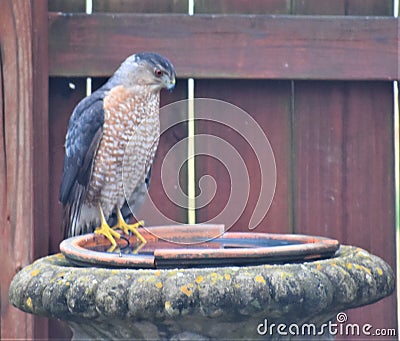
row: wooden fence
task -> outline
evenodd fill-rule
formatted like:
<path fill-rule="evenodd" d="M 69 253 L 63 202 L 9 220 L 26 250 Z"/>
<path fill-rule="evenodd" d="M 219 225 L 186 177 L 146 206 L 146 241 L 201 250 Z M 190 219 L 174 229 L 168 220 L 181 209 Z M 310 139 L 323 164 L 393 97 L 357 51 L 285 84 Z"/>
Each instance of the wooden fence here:
<path fill-rule="evenodd" d="M 85 96 L 85 76 L 93 77 L 93 88 L 100 86 L 125 57 L 137 51 L 149 50 L 161 52 L 172 60 L 177 69 L 178 85 L 173 94 L 163 93 L 162 105 L 187 98 L 186 77 L 195 78 L 195 96 L 220 99 L 236 105 L 248 112 L 264 130 L 275 153 L 278 178 L 275 196 L 270 209 L 257 231 L 322 235 L 338 239 L 341 243 L 359 246 L 381 257 L 396 269 L 395 227 L 393 86 L 391 81 L 398 79 L 398 20 L 392 17 L 393 5 L 390 0 L 218 0 L 195 0 L 195 16 L 187 16 L 187 0 L 156 1 L 142 0 L 93 0 L 93 15 L 85 15 L 84 0 L 1 0 L 0 5 L 0 95 L 0 205 L 1 307 L 0 335 L 3 339 L 61 338 L 70 336 L 69 331 L 58 322 L 30 316 L 16 310 L 7 303 L 8 283 L 17 271 L 37 258 L 58 251 L 61 234 L 61 215 L 57 195 L 61 174 L 65 133 L 70 113 L 78 101 Z M 153 174 L 151 194 L 170 218 L 185 222 L 186 211 L 169 202 L 161 190 L 160 169 L 163 155 L 178 141 L 188 134 L 184 124 L 173 128 L 162 137 Z M 205 156 L 196 161 L 196 178 L 208 173 L 214 177 L 219 189 L 214 200 L 207 207 L 197 211 L 198 221 L 205 221 L 219 212 L 230 190 L 229 179 L 221 164 Z M 396 298 L 394 294 L 376 304 L 347 312 L 351 323 L 370 323 L 376 328 L 396 328 Z M 248 146 L 232 131 L 209 122 L 199 122 L 195 132 L 217 135 L 235 146 L 249 166 L 253 189 L 260 183 L 260 171 Z M 245 230 L 258 197 L 251 192 L 249 202 L 233 230 Z"/>

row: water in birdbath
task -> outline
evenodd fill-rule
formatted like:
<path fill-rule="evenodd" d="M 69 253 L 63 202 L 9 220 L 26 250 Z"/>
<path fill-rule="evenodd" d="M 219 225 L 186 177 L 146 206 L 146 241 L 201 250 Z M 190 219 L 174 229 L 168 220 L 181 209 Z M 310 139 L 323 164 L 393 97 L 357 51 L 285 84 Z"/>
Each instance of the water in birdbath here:
<path fill-rule="evenodd" d="M 205 241 L 199 238 L 193 238 L 190 243 L 186 241 L 181 243 L 160 239 L 153 239 L 144 244 L 137 240 L 133 234 L 129 236 L 121 236 L 121 240 L 116 248 L 110 248 L 110 245 L 103 243 L 94 243 L 87 246 L 87 249 L 98 252 L 110 252 L 118 254 L 154 254 L 155 249 L 189 249 L 193 250 L 206 249 L 241 249 L 267 247 L 277 247 L 282 246 L 304 244 L 306 241 L 293 240 L 244 238 L 236 238 L 232 237 L 228 238 L 223 236 L 207 241 Z"/>

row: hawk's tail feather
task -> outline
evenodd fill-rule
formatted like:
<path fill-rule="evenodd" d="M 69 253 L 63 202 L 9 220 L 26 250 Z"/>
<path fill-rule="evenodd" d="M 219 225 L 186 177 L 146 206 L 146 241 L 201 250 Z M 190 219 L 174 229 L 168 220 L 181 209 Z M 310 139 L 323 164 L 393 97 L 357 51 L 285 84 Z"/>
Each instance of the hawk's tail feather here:
<path fill-rule="evenodd" d="M 75 183 L 73 190 L 71 191 L 71 195 L 66 205 L 64 205 L 64 216 L 63 220 L 64 234 L 64 238 L 75 236 L 82 234 L 82 228 L 78 225 L 80 217 L 81 209 L 83 204 L 85 189 L 86 188 L 78 183 Z"/>

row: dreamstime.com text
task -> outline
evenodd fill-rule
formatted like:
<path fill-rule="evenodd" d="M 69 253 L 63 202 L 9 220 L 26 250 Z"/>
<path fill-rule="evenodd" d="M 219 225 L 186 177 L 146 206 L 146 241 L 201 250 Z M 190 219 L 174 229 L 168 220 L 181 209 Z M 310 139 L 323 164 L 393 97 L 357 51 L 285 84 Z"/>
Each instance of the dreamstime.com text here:
<path fill-rule="evenodd" d="M 315 336 L 328 334 L 335 336 L 396 336 L 396 329 L 392 328 L 375 328 L 370 324 L 366 324 L 360 325 L 356 323 L 348 323 L 348 316 L 343 312 L 341 312 L 336 315 L 336 322 L 330 321 L 319 326 L 312 323 L 297 324 L 269 323 L 268 319 L 264 319 L 264 321 L 257 326 L 257 331 L 259 335 L 267 335 L 271 336 L 273 335 L 286 336 L 290 335 L 295 336 Z"/>

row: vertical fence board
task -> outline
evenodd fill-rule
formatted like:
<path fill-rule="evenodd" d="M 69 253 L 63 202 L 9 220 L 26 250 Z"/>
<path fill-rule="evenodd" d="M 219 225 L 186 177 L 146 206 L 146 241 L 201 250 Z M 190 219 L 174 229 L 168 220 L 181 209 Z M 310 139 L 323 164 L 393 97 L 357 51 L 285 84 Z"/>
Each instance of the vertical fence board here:
<path fill-rule="evenodd" d="M 195 98 L 208 97 L 225 101 L 241 108 L 254 118 L 264 131 L 272 146 L 276 161 L 278 179 L 275 195 L 270 209 L 260 225 L 255 231 L 260 232 L 278 232 L 286 233 L 291 232 L 291 188 L 289 172 L 290 168 L 290 109 L 291 83 L 286 81 L 275 81 L 271 82 L 261 81 L 247 81 L 197 80 L 195 88 Z M 203 133 L 220 136 L 234 147 L 245 162 L 250 174 L 250 180 L 251 192 L 247 206 L 241 217 L 232 229 L 238 231 L 248 231 L 248 224 L 257 201 L 261 175 L 257 159 L 253 153 L 251 147 L 239 139 L 240 136 L 231 130 L 209 122 L 196 123 L 197 129 L 196 134 Z M 223 166 L 211 158 L 199 158 L 197 162 L 197 182 L 202 175 L 208 174 L 214 177 L 218 187 L 216 199 L 203 209 L 198 210 L 198 221 L 205 221 L 217 215 L 223 208 L 223 202 L 227 200 L 230 190 L 229 170 L 222 171 Z M 220 113 L 216 113 L 216 118 L 229 122 L 229 111 L 222 118 Z M 252 147 L 257 149 L 257 145 Z"/>
<path fill-rule="evenodd" d="M 0 10 L 2 17 L 0 24 L 0 31 L 2 99 L 1 112 L 2 128 L 2 148 L 0 154 L 2 168 L 0 174 L 2 186 L 0 224 L 0 255 L 4 262 L 1 273 L 1 338 L 22 339 L 47 338 L 47 319 L 37 318 L 19 311 L 8 304 L 8 289 L 11 278 L 22 267 L 29 264 L 36 258 L 48 254 L 48 214 L 46 198 L 48 194 L 47 113 L 47 83 L 48 79 L 47 62 L 47 1 L 34 1 L 16 0 L 16 1 L 0 1 Z"/>
<path fill-rule="evenodd" d="M 31 169 L 26 167 L 18 170 L 17 164 L 31 166 L 31 154 L 29 150 L 19 150 L 19 145 L 26 146 L 30 144 L 29 126 L 18 125 L 18 119 L 29 124 L 29 112 L 28 108 L 31 103 L 31 98 L 29 92 L 25 95 L 17 89 L 29 86 L 30 79 L 27 70 L 30 60 L 31 47 L 30 42 L 30 23 L 31 19 L 29 3 L 2 1 L 0 5 L 0 10 L 3 17 L 0 23 L 1 65 L 2 71 L 2 97 L 1 118 L 3 126 L 2 135 L 2 148 L 0 158 L 3 166 L 1 176 L 2 189 L 0 222 L 1 226 L 0 250 L 2 259 L 7 260 L 2 266 L 1 277 L 1 338 L 33 338 L 34 334 L 33 323 L 34 318 L 10 306 L 8 302 L 8 289 L 11 279 L 21 267 L 30 263 L 32 259 L 32 226 L 33 220 L 31 191 L 27 183 L 31 177 Z M 27 15 L 26 21 L 19 24 L 23 27 L 15 27 L 13 21 L 17 17 Z M 25 54 L 29 62 L 19 65 L 13 61 L 18 60 L 18 54 Z M 17 39 L 17 30 L 24 33 L 23 39 Z M 19 187 L 26 190 L 25 194 L 17 190 Z M 21 214 L 26 210 L 25 217 Z"/>
<path fill-rule="evenodd" d="M 343 83 L 295 82 L 294 100 L 295 106 L 293 127 L 294 133 L 293 139 L 294 143 L 295 166 L 293 175 L 295 184 L 295 214 L 296 233 L 301 233 L 315 235 L 319 234 L 343 240 L 345 235 L 341 228 L 343 223 L 341 197 L 343 189 L 342 179 L 345 174 L 342 164 L 343 117 Z"/>
<path fill-rule="evenodd" d="M 32 128 L 32 144 L 31 146 L 33 155 L 32 166 L 32 178 L 31 182 L 33 199 L 33 257 L 36 259 L 48 255 L 49 251 L 49 239 L 50 233 L 49 216 L 49 203 L 47 199 L 49 195 L 49 170 L 48 121 L 48 79 L 49 75 L 48 68 L 48 26 L 47 22 L 48 12 L 47 0 L 33 0 L 30 2 L 32 17 L 32 69 L 29 71 L 32 73 L 31 90 L 32 99 L 31 116 Z M 34 339 L 48 338 L 48 319 L 35 316 L 34 321 Z"/>
<path fill-rule="evenodd" d="M 49 162 L 48 127 L 48 34 L 47 16 L 48 10 L 46 0 L 31 1 L 32 21 L 32 108 L 32 131 L 33 139 L 32 143 L 33 153 L 33 181 L 34 217 L 34 259 L 39 258 L 48 254 L 49 244 L 49 204 L 47 200 L 49 193 L 49 171 L 48 166 Z"/>
<path fill-rule="evenodd" d="M 364 83 L 349 85 L 345 121 L 345 135 L 344 146 L 346 177 L 344 204 L 354 210 L 346 212 L 346 218 L 345 225 L 359 229 L 359 234 L 352 229 L 348 237 L 348 242 L 356 244 L 360 243 L 370 251 L 385 259 L 393 266 L 395 265 L 393 257 L 395 248 L 394 228 L 394 178 L 393 169 L 394 165 L 393 134 L 393 92 L 391 83 Z"/>

